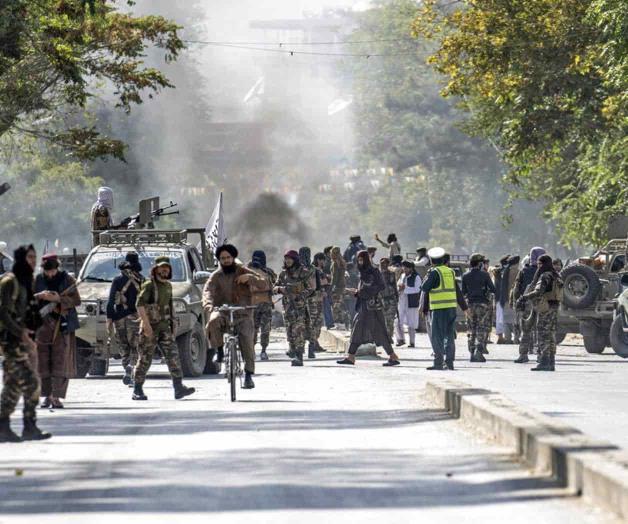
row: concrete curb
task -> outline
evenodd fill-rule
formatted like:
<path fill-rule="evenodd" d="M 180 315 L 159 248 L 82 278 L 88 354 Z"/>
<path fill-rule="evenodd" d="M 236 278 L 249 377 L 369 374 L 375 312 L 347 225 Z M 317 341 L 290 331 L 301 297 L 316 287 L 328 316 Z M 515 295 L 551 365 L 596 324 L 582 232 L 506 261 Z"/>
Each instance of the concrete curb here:
<path fill-rule="evenodd" d="M 349 332 L 343 331 L 330 331 L 323 328 L 319 338 L 319 342 L 324 348 L 337 353 L 347 353 L 349 346 Z M 376 345 L 371 344 L 367 344 L 359 347 L 356 356 L 361 357 L 367 356 L 370 357 L 377 357 Z"/>
<path fill-rule="evenodd" d="M 587 437 L 575 428 L 562 424 L 554 419 L 516 404 L 501 394 L 444 378 L 427 381 L 426 394 L 428 401 L 445 410 L 489 439 L 512 450 L 520 459 L 537 472 L 551 475 L 575 494 L 581 495 L 588 501 L 624 519 L 628 519 L 628 454 L 612 444 Z"/>

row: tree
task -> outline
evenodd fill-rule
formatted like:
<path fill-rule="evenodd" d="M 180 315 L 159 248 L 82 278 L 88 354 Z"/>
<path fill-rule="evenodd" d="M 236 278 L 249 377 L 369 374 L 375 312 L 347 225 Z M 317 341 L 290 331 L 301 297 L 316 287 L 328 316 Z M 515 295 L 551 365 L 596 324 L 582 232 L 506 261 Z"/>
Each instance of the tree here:
<path fill-rule="evenodd" d="M 142 102 L 142 92 L 147 91 L 150 97 L 161 89 L 173 86 L 165 75 L 156 68 L 144 67 L 142 59 L 149 42 L 163 50 L 166 61 L 174 60 L 184 46 L 177 33 L 179 26 L 160 16 L 137 16 L 121 10 L 121 6 L 133 6 L 132 0 L 5 0 L 0 8 L 0 136 L 10 133 L 21 133 L 44 139 L 65 149 L 79 160 L 110 156 L 124 159 L 124 144 L 119 140 L 101 135 L 90 117 L 85 115 L 89 100 L 94 97 L 99 85 L 112 87 L 116 106 L 128 113 L 132 106 Z"/>
<path fill-rule="evenodd" d="M 544 202 L 546 217 L 557 223 L 564 243 L 599 243 L 604 241 L 608 217 L 627 212 L 628 171 L 626 167 L 626 94 L 628 87 L 626 71 L 626 26 L 628 19 L 626 4 L 620 0 L 463 0 L 441 7 L 437 0 L 426 0 L 414 24 L 415 34 L 431 38 L 439 45 L 430 61 L 448 80 L 441 94 L 461 100 L 460 106 L 469 113 L 466 129 L 469 133 L 489 139 L 497 146 L 509 168 L 506 180 L 511 196 Z"/>

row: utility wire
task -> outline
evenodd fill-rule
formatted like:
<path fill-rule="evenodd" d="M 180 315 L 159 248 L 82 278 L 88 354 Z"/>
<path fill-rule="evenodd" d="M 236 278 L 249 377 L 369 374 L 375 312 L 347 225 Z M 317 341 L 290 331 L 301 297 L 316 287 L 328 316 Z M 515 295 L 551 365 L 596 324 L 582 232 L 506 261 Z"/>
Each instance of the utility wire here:
<path fill-rule="evenodd" d="M 361 57 L 365 58 L 376 57 L 388 57 L 406 55 L 411 55 L 417 53 L 415 51 L 388 53 L 335 53 L 308 51 L 298 51 L 290 49 L 280 49 L 264 48 L 245 45 L 212 42 L 193 40 L 183 40 L 184 42 L 219 47 L 257 51 L 270 52 L 284 54 L 289 54 L 290 56 L 299 55 L 327 56 L 348 57 Z"/>
<path fill-rule="evenodd" d="M 415 40 L 409 37 L 404 39 L 370 39 L 372 40 L 332 41 L 304 42 L 284 42 L 280 41 L 276 42 L 244 41 L 209 41 L 185 40 L 183 41 L 194 43 L 201 43 L 211 45 L 240 45 L 263 46 L 276 46 L 280 47 L 287 46 L 306 46 L 329 45 L 342 45 L 363 44 L 389 42 L 414 42 Z"/>

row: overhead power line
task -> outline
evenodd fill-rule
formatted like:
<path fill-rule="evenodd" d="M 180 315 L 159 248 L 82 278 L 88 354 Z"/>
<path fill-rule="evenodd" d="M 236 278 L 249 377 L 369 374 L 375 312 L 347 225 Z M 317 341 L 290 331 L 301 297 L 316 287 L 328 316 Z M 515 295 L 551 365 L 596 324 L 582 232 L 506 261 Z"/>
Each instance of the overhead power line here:
<path fill-rule="evenodd" d="M 265 47 L 257 47 L 250 45 L 245 45 L 226 43 L 192 40 L 183 40 L 184 42 L 189 43 L 228 48 L 267 52 L 274 53 L 287 54 L 291 56 L 298 55 L 326 56 L 349 57 L 361 57 L 365 58 L 376 57 L 389 57 L 415 54 L 417 50 L 411 51 L 405 51 L 390 53 L 369 53 L 365 52 L 357 53 L 338 53 L 307 51 L 302 51 L 284 48 L 276 49 Z"/>
<path fill-rule="evenodd" d="M 276 46 L 280 47 L 287 46 L 307 46 L 330 45 L 348 45 L 393 42 L 399 43 L 408 42 L 415 42 L 415 40 L 409 37 L 402 39 L 397 38 L 393 39 L 378 39 L 358 40 L 342 41 L 344 40 L 334 41 L 297 42 L 287 42 L 279 41 L 275 42 L 261 41 L 211 41 L 185 40 L 183 41 L 194 43 L 199 43 L 219 45 L 240 45 L 263 46 Z"/>

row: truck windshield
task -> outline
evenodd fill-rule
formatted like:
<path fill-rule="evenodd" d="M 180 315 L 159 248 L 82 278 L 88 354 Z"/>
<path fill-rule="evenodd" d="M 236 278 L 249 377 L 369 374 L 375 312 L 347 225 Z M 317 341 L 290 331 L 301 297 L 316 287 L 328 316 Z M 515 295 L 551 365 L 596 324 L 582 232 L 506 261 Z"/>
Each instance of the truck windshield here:
<path fill-rule="evenodd" d="M 111 282 L 114 278 L 120 274 L 119 265 L 125 260 L 126 251 L 114 251 L 112 252 L 97 252 L 90 256 L 82 272 L 82 278 L 88 281 L 103 282 Z M 142 251 L 139 255 L 143 275 L 148 278 L 155 259 L 160 256 L 166 256 L 170 258 L 172 269 L 172 281 L 179 282 L 184 281 L 186 277 L 184 254 L 182 251 Z"/>

